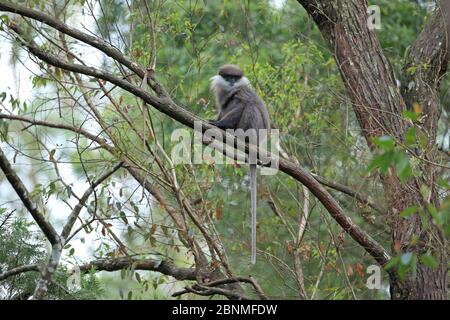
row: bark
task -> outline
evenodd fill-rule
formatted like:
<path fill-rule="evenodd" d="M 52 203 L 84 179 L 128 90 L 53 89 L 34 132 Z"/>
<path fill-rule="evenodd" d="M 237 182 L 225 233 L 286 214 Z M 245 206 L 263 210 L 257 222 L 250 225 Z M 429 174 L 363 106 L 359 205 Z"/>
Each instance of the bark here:
<path fill-rule="evenodd" d="M 425 160 L 434 158 L 436 130 L 440 109 L 437 93 L 440 78 L 445 72 L 448 62 L 446 27 L 438 10 L 430 20 L 424 31 L 413 45 L 410 51 L 406 69 L 412 66 L 422 66 L 415 75 L 405 75 L 406 82 L 414 81 L 414 86 L 409 86 L 410 90 L 399 90 L 396 84 L 398 80 L 383 52 L 375 32 L 367 27 L 367 0 L 326 1 L 322 0 L 298 0 L 313 18 L 334 54 L 360 126 L 370 148 L 374 148 L 372 139 L 384 135 L 392 136 L 399 142 L 403 141 L 408 122 L 402 120 L 402 112 L 416 103 L 422 104 L 424 117 L 423 127 L 429 139 L 429 149 L 420 151 L 424 160 L 421 177 L 411 179 L 406 183 L 401 183 L 392 168 L 382 179 L 389 206 L 387 219 L 390 223 L 392 242 L 392 249 L 400 247 L 400 253 L 411 252 L 419 255 L 431 250 L 439 257 L 440 267 L 435 269 L 428 268 L 419 262 L 416 275 L 410 275 L 401 281 L 395 274 L 390 273 L 391 299 L 447 299 L 448 293 L 446 240 L 439 229 L 431 223 L 429 228 L 425 228 L 417 214 L 407 219 L 400 218 L 399 213 L 410 206 L 425 208 L 429 202 L 438 208 L 439 203 L 435 186 L 435 167 Z M 420 191 L 422 185 L 427 186 L 432 194 L 425 200 Z M 416 237 L 420 240 L 416 243 L 412 240 Z"/>

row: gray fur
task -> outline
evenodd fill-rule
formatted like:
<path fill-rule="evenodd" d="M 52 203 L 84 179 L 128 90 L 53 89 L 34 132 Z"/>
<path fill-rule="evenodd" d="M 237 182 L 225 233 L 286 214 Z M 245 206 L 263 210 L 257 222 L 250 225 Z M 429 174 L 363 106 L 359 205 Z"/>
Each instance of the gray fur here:
<path fill-rule="evenodd" d="M 250 129 L 265 129 L 270 130 L 270 123 L 268 111 L 263 101 L 256 93 L 250 85 L 249 81 L 243 74 L 242 70 L 237 65 L 224 65 L 219 70 L 219 74 L 211 78 L 211 88 L 215 95 L 216 99 L 216 105 L 219 116 L 217 120 L 210 121 L 210 123 L 224 130 L 229 129 L 243 129 L 244 131 Z M 252 208 L 252 255 L 251 260 L 252 264 L 256 264 L 256 204 L 257 200 L 256 179 L 256 164 L 250 164 L 251 210 Z"/>

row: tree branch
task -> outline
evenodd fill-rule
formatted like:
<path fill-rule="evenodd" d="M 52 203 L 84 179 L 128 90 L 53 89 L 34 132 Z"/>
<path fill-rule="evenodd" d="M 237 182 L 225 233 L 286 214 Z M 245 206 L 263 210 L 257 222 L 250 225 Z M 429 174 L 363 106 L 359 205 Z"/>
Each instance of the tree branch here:
<path fill-rule="evenodd" d="M 240 293 L 226 289 L 213 287 L 210 287 L 203 285 L 196 284 L 191 287 L 187 287 L 183 290 L 172 294 L 172 297 L 177 297 L 187 293 L 193 293 L 202 296 L 211 296 L 219 294 L 224 296 L 230 299 L 245 300 L 250 300 L 252 299 Z"/>
<path fill-rule="evenodd" d="M 101 51 L 113 59 L 122 64 L 137 74 L 140 78 L 144 78 L 145 70 L 140 64 L 131 60 L 122 54 L 121 51 L 106 41 L 98 37 L 92 36 L 69 26 L 63 22 L 45 13 L 28 8 L 24 6 L 7 1 L 0 0 L 0 10 L 19 14 L 22 16 L 28 17 L 46 24 L 61 32 L 85 43 Z M 149 80 L 148 84 L 160 95 L 163 96 L 167 95 L 162 87 L 157 84 L 156 85 Z"/>
<path fill-rule="evenodd" d="M 0 150 L 0 167 L 9 182 L 21 200 L 25 207 L 30 213 L 37 224 L 45 236 L 49 241 L 53 245 L 60 243 L 60 238 L 56 231 L 53 227 L 46 219 L 44 214 L 40 211 L 32 200 L 28 191 L 23 183 L 19 177 L 13 169 L 10 163 L 1 149 Z"/>
<path fill-rule="evenodd" d="M 172 261 L 166 260 L 161 261 L 152 259 L 139 259 L 124 257 L 125 258 L 109 259 L 102 259 L 96 260 L 84 265 L 80 266 L 80 271 L 87 272 L 93 268 L 98 271 L 106 271 L 110 272 L 120 270 L 127 268 L 132 268 L 136 270 L 155 271 L 172 277 L 178 280 L 196 280 L 197 273 L 194 268 L 184 268 L 175 266 Z"/>
<path fill-rule="evenodd" d="M 82 265 L 78 267 L 82 273 L 86 273 L 93 269 L 100 271 L 112 272 L 128 268 L 133 268 L 134 270 L 151 271 L 158 272 L 173 277 L 178 280 L 196 280 L 196 270 L 193 268 L 184 268 L 175 266 L 172 261 L 166 260 L 159 261 L 152 259 L 140 259 L 124 257 L 123 258 L 111 259 L 98 259 Z M 0 274 L 0 281 L 7 279 L 9 277 L 26 272 L 34 271 L 39 272 L 39 264 L 31 264 L 14 268 Z"/>
<path fill-rule="evenodd" d="M 347 186 L 334 182 L 328 180 L 321 176 L 311 173 L 314 178 L 323 185 L 335 190 L 339 191 L 357 200 L 361 203 L 370 207 L 376 211 L 383 214 L 387 211 L 376 204 L 372 201 L 371 201 L 370 197 L 365 194 L 358 192 Z"/>
<path fill-rule="evenodd" d="M 0 281 L 2 281 L 10 277 L 23 273 L 32 271 L 39 272 L 39 265 L 35 264 L 31 264 L 29 265 L 25 265 L 14 268 L 6 271 L 2 273 L 0 273 Z"/>
<path fill-rule="evenodd" d="M 61 237 L 64 241 L 68 238 L 81 210 L 85 205 L 89 197 L 94 191 L 96 187 L 113 174 L 123 165 L 123 160 L 117 164 L 111 169 L 106 172 L 93 182 L 91 186 L 87 189 L 76 205 L 73 209 L 61 233 Z"/>
<path fill-rule="evenodd" d="M 107 140 L 102 138 L 87 131 L 83 129 L 69 125 L 54 123 L 35 119 L 31 119 L 23 116 L 17 115 L 8 114 L 0 113 L 0 119 L 16 120 L 19 121 L 31 124 L 32 125 L 42 126 L 50 128 L 61 129 L 74 132 L 83 136 L 95 142 L 103 148 L 111 152 L 115 148 L 107 144 Z"/>

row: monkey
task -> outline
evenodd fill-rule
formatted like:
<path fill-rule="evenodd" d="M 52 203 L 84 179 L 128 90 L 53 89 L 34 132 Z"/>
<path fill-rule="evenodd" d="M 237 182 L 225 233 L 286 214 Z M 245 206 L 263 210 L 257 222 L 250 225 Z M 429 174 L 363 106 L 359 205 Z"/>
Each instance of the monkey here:
<path fill-rule="evenodd" d="M 231 129 L 235 130 L 240 129 L 246 131 L 253 128 L 257 131 L 261 129 L 270 130 L 270 121 L 268 111 L 264 103 L 251 86 L 249 80 L 245 77 L 243 72 L 239 66 L 231 64 L 227 64 L 220 67 L 217 75 L 211 78 L 211 89 L 215 96 L 218 115 L 218 120 L 209 120 L 209 123 L 224 130 Z M 251 205 L 252 225 L 251 248 L 251 263 L 256 264 L 256 216 L 257 206 L 256 173 L 256 164 L 249 163 L 250 173 Z M 260 135 L 261 131 L 259 131 L 256 138 L 258 144 L 261 138 L 265 138 Z"/>

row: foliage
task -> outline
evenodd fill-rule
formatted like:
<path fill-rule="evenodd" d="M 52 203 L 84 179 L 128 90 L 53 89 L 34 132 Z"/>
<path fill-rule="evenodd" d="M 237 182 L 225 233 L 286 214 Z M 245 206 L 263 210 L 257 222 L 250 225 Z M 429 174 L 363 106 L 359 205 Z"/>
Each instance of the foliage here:
<path fill-rule="evenodd" d="M 212 222 L 235 274 L 255 274 L 268 297 L 291 299 L 299 297 L 294 268 L 294 253 L 300 253 L 306 289 L 310 297 L 322 299 L 384 299 L 388 297 L 386 273 L 381 290 L 368 290 L 366 286 L 367 267 L 375 263 L 327 215 L 323 206 L 311 196 L 309 218 L 303 241 L 296 248 L 295 235 L 306 201 L 301 184 L 281 174 L 259 177 L 258 265 L 249 266 L 250 208 L 246 167 L 233 164 L 217 166 L 207 161 L 199 165 L 180 165 L 162 168 L 153 154 L 163 157 L 156 144 L 155 137 L 169 155 L 178 142 L 171 141 L 171 133 L 182 126 L 155 110 L 141 111 L 142 102 L 118 88 L 106 85 L 104 91 L 96 79 L 82 77 L 83 86 L 70 74 L 42 63 L 30 80 L 33 96 L 22 101 L 11 90 L 0 93 L 1 108 L 16 114 L 90 130 L 116 148 L 118 153 L 113 155 L 79 134 L 0 120 L 0 139 L 8 149 L 14 164 L 27 163 L 32 170 L 20 173 L 29 177 L 33 199 L 41 206 L 48 206 L 50 219 L 59 227 L 84 190 L 120 156 L 127 155 L 152 185 L 158 185 L 166 200 L 165 207 L 153 195 L 143 190 L 124 169 L 97 189 L 83 210 L 80 220 L 84 225 L 72 243 L 65 247 L 64 263 L 57 272 L 49 295 L 55 299 L 94 299 L 104 297 L 118 299 L 168 298 L 186 284 L 165 276 L 128 269 L 101 276 L 93 270 L 82 277 L 81 290 L 70 293 L 65 287 L 69 274 L 65 266 L 81 263 L 84 250 L 90 257 L 113 258 L 130 255 L 169 259 L 179 265 L 191 267 L 194 262 L 193 255 L 178 232 L 179 228 L 166 212 L 169 205 L 186 214 L 180 200 L 165 179 L 164 170 L 175 175 L 184 195 L 202 219 Z M 138 1 L 101 0 L 97 3 L 90 1 L 55 2 L 27 1 L 27 5 L 58 15 L 74 26 L 94 12 L 96 19 L 91 19 L 91 31 L 112 43 L 132 59 L 147 67 L 150 60 L 150 16 L 155 23 L 157 55 L 156 75 L 177 103 L 202 118 L 214 118 L 214 102 L 208 87 L 210 78 L 224 62 L 238 63 L 268 107 L 274 126 L 281 131 L 281 148 L 294 159 L 313 172 L 370 196 L 370 200 L 382 206 L 386 202 L 380 179 L 394 167 L 396 177 L 406 184 L 412 177 L 421 175 L 421 160 L 411 151 L 428 143 L 420 128 L 420 112 L 409 111 L 402 116 L 412 123 L 402 143 L 387 135 L 373 141 L 377 150 L 372 154 L 362 136 L 334 58 L 311 20 L 294 0 L 277 9 L 271 1 L 147 1 L 148 7 Z M 27 210 L 14 203 L 1 211 L 0 222 L 5 220 L 0 230 L 0 272 L 25 264 L 43 263 L 48 257 L 45 241 L 25 216 Z M 428 2 L 373 0 L 382 10 L 382 29 L 378 32 L 381 42 L 396 71 L 400 70 L 408 47 L 420 31 L 429 11 Z M 351 219 L 388 248 L 390 239 L 385 217 L 354 198 L 332 192 Z M 449 205 L 448 188 L 442 183 L 442 200 L 440 208 L 430 207 L 422 211 L 413 206 L 401 214 L 406 219 L 418 213 L 425 222 L 430 219 L 449 234 Z M 0 283 L 0 298 L 9 298 L 31 294 L 39 274 L 31 272 L 12 277 Z M 408 252 L 395 257 L 387 268 L 396 268 L 401 276 L 414 271 L 418 260 L 433 268 L 437 259 L 431 251 L 418 255 Z M 117 75 L 121 70 L 107 57 L 85 52 L 73 39 L 66 38 L 66 46 L 79 57 Z M 64 45 L 56 31 L 28 26 L 30 36 L 47 48 L 52 46 L 48 37 Z M 192 238 L 200 234 L 194 223 L 188 222 L 188 236 Z M 20 53 L 14 56 L 16 62 L 26 63 Z M 448 172 L 441 174 L 442 181 L 448 180 Z M 113 104 L 107 97 L 112 96 L 119 106 Z M 18 210 L 6 220 L 13 207 Z M 146 126 L 150 120 L 154 135 Z"/>
<path fill-rule="evenodd" d="M 18 266 L 35 264 L 40 265 L 45 261 L 46 255 L 46 244 L 39 232 L 37 232 L 30 222 L 23 218 L 14 216 L 14 212 L 9 211 L 4 208 L 0 208 L 0 246 L 2 249 L 0 252 L 0 273 L 14 268 Z M 67 285 L 70 274 L 65 267 L 61 267 L 55 275 L 51 286 L 49 290 L 49 299 L 93 299 L 101 297 L 103 293 L 102 289 L 99 284 L 98 278 L 93 274 L 88 274 L 81 277 L 80 282 L 80 287 L 73 291 L 68 289 Z M 0 282 L 0 299 L 27 299 L 32 295 L 38 279 L 39 272 L 29 272 L 20 274 L 8 278 Z"/>

